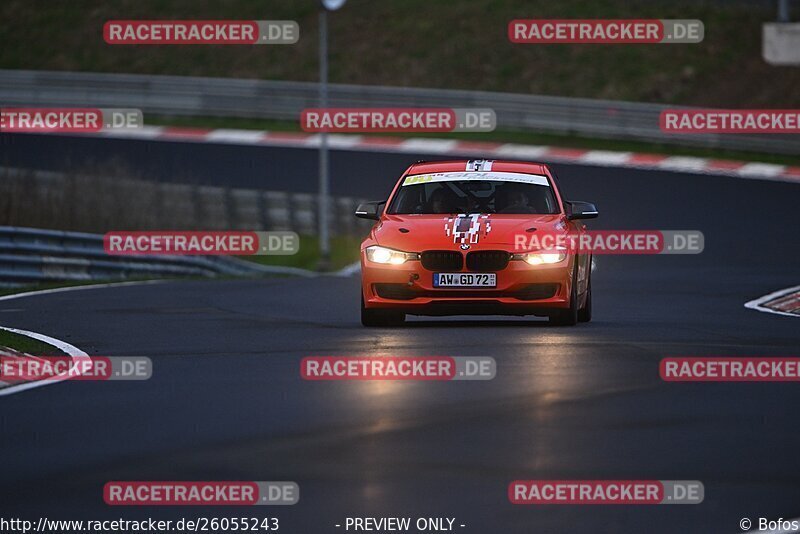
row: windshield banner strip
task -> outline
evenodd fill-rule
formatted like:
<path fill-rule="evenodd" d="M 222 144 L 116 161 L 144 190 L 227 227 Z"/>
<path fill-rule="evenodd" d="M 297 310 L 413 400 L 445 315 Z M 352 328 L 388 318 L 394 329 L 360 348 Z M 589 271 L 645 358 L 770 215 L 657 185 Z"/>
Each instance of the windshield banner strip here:
<path fill-rule="evenodd" d="M 546 176 L 539 175 L 497 171 L 499 172 L 454 172 L 423 174 L 407 176 L 403 182 L 403 186 L 422 184 L 426 183 L 456 181 L 496 181 L 526 183 L 545 186 L 549 186 L 549 182 Z"/>

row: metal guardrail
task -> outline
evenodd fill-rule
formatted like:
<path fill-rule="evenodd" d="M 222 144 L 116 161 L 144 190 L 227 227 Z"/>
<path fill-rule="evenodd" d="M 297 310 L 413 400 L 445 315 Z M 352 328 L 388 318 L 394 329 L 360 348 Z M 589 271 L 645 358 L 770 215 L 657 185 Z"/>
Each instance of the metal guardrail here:
<path fill-rule="evenodd" d="M 188 256 L 169 256 L 163 255 L 132 258 L 128 256 L 114 256 L 106 254 L 103 247 L 103 236 L 96 234 L 4 226 L 0 226 L 0 286 L 10 287 L 52 281 L 76 281 L 125 279 L 129 278 L 193 276 L 211 277 L 220 275 L 241 276 L 250 276 L 262 274 L 286 274 L 308 276 L 308 271 L 286 267 L 265 266 L 232 257 Z"/>
<path fill-rule="evenodd" d="M 46 71 L 0 70 L 0 105 L 121 107 L 140 108 L 145 114 L 234 117 L 297 120 L 303 109 L 319 105 L 317 83 L 239 79 Z M 714 134 L 672 135 L 661 132 L 658 119 L 661 111 L 675 106 L 632 102 L 475 91 L 330 84 L 329 105 L 335 107 L 465 107 L 492 108 L 496 112 L 498 128 L 562 134 L 774 153 L 800 154 L 800 136 L 778 135 L 726 135 Z"/>
<path fill-rule="evenodd" d="M 0 166 L 0 209 L 9 208 L 7 213 L 0 211 L 0 224 L 31 227 L 52 226 L 54 222 L 68 220 L 71 228 L 90 230 L 104 230 L 112 219 L 120 228 L 143 230 L 149 229 L 264 230 L 288 230 L 311 236 L 317 232 L 318 196 L 310 193 L 234 188 L 133 179 L 109 169 L 100 174 L 66 173 Z M 330 229 L 334 235 L 364 236 L 371 226 L 370 222 L 353 217 L 354 209 L 366 199 L 336 196 L 329 199 Z M 105 219 L 96 212 L 106 212 Z"/>

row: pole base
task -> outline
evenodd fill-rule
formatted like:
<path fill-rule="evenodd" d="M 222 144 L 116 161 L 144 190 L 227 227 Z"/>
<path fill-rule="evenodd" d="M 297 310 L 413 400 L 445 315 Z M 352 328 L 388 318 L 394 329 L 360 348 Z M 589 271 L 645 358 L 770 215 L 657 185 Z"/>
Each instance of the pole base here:
<path fill-rule="evenodd" d="M 318 272 L 330 272 L 332 269 L 332 264 L 329 255 L 324 255 L 319 258 L 316 268 Z"/>

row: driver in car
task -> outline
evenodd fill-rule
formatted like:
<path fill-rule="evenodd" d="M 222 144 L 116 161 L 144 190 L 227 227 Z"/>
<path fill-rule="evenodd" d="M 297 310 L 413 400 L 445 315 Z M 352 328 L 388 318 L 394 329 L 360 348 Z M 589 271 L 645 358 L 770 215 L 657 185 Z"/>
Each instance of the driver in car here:
<path fill-rule="evenodd" d="M 530 201 L 528 196 L 525 192 L 518 190 L 511 190 L 507 196 L 507 203 L 505 207 L 498 211 L 498 213 L 509 213 L 513 214 L 528 213 L 534 213 L 535 210 L 530 206 Z"/>

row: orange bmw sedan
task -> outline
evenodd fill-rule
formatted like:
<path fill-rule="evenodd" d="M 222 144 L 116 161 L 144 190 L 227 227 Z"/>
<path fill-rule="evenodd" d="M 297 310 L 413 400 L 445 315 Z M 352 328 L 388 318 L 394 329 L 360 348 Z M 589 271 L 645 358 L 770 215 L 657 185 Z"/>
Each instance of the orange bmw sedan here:
<path fill-rule="evenodd" d="M 572 252 L 569 247 L 536 248 L 536 236 L 583 233 L 587 230 L 582 220 L 598 217 L 597 209 L 589 202 L 562 200 L 553 174 L 547 165 L 539 163 L 485 160 L 416 162 L 404 172 L 386 201 L 364 203 L 357 208 L 356 216 L 377 221 L 361 245 L 361 321 L 364 326 L 391 326 L 403 324 L 407 315 L 530 315 L 546 317 L 555 325 L 572 325 L 592 320 L 591 253 Z"/>

